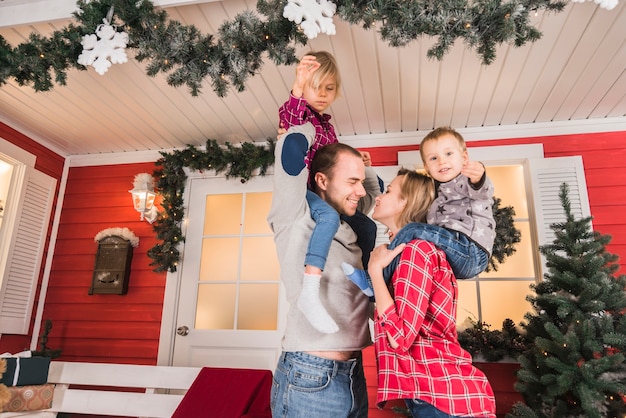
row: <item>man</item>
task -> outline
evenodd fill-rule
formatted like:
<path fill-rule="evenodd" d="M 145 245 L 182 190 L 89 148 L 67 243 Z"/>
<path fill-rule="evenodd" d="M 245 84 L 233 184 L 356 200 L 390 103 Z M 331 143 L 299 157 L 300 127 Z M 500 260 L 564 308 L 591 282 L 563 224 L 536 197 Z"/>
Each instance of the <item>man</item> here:
<path fill-rule="evenodd" d="M 316 331 L 296 305 L 302 284 L 305 254 L 311 233 L 315 225 L 305 198 L 308 178 L 304 159 L 316 132 L 310 124 L 292 127 L 276 144 L 273 202 L 267 219 L 273 231 L 281 270 L 281 276 L 290 305 L 282 345 L 283 350 L 274 375 L 275 382 L 271 397 L 273 417 L 299 417 L 314 418 L 367 417 L 367 393 L 360 350 L 371 344 L 368 320 L 370 309 L 368 298 L 359 288 L 346 278 L 341 267 L 341 262 L 353 262 L 361 265 L 361 252 L 354 232 L 343 220 L 333 240 L 321 281 L 320 299 L 340 329 L 334 333 L 323 333 Z M 319 148 L 312 163 L 310 176 L 313 190 L 342 215 L 353 216 L 357 210 L 368 213 L 380 191 L 376 174 L 371 167 L 365 167 L 364 156 L 352 147 L 338 143 Z"/>

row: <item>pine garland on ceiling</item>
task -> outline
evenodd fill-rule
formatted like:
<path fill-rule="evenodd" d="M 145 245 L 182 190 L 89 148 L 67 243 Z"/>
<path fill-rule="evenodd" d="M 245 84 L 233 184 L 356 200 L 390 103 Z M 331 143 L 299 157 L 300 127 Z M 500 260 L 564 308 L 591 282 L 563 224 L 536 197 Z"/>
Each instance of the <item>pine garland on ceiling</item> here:
<path fill-rule="evenodd" d="M 158 272 L 168 271 L 175 272 L 180 259 L 179 244 L 185 241 L 181 226 L 185 212 L 183 197 L 187 176 L 186 170 L 204 172 L 225 173 L 226 178 L 238 177 L 243 184 L 255 175 L 265 175 L 274 162 L 275 142 L 269 138 L 267 145 L 263 146 L 245 142 L 238 146 L 234 146 L 229 143 L 222 147 L 214 140 L 207 140 L 204 151 L 190 145 L 184 149 L 161 153 L 162 157 L 156 162 L 157 168 L 154 175 L 157 180 L 156 189 L 162 198 L 160 215 L 152 226 L 157 238 L 160 242 L 148 251 L 148 256 L 153 260 L 150 265 L 154 267 L 153 271 Z M 516 252 L 516 245 L 521 241 L 521 233 L 515 226 L 514 216 L 515 212 L 512 206 L 501 207 L 501 199 L 494 198 L 493 212 L 497 224 L 495 240 L 487 271 L 497 271 L 499 265 Z"/>
<path fill-rule="evenodd" d="M 140 62 L 147 61 L 147 75 L 167 74 L 167 83 L 175 87 L 186 85 L 193 96 L 200 94 L 204 78 L 208 79 L 214 92 L 221 97 L 226 95 L 231 84 L 239 91 L 245 90 L 245 81 L 258 72 L 262 66 L 264 54 L 275 63 L 288 65 L 296 62 L 296 45 L 305 45 L 308 39 L 294 23 L 282 16 L 287 0 L 258 0 L 257 11 L 244 11 L 220 26 L 217 34 L 202 34 L 194 25 L 185 25 L 169 18 L 163 9 L 155 9 L 151 1 L 105 0 L 78 0 L 79 11 L 73 14 L 76 21 L 46 37 L 32 33 L 27 41 L 13 48 L 0 35 L 0 87 L 11 77 L 21 85 L 32 85 L 35 91 L 48 91 L 53 88 L 53 80 L 60 85 L 66 85 L 68 69 L 86 70 L 77 60 L 83 48 L 81 41 L 83 36 L 92 34 L 113 6 L 114 13 L 111 24 L 129 35 L 128 48 L 135 50 L 135 59 Z M 436 43 L 426 52 L 429 57 L 441 60 L 457 39 L 461 39 L 480 56 L 484 64 L 491 64 L 496 58 L 496 48 L 499 44 L 508 43 L 518 46 L 538 40 L 542 33 L 531 24 L 531 15 L 541 10 L 560 12 L 568 2 L 560 0 L 336 0 L 337 16 L 351 24 L 377 30 L 381 38 L 394 47 L 401 47 L 424 35 L 436 37 Z"/>

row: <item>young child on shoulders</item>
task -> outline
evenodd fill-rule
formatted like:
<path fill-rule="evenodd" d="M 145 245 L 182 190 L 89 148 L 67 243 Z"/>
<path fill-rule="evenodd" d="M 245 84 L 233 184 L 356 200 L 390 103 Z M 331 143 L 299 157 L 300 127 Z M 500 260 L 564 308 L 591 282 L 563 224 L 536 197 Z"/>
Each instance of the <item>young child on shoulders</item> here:
<path fill-rule="evenodd" d="M 444 251 L 457 279 L 472 278 L 484 271 L 488 264 L 495 237 L 495 222 L 492 212 L 494 188 L 486 173 L 485 166 L 481 162 L 470 161 L 464 139 L 457 131 L 449 127 L 439 127 L 427 134 L 420 144 L 420 154 L 426 171 L 435 181 L 435 199 L 428 210 L 427 223 L 408 223 L 394 236 L 390 236 L 389 250 L 415 239 L 423 239 L 431 242 Z M 345 262 L 342 266 L 346 275 L 361 288 L 367 287 L 371 288 L 371 281 L 366 271 L 355 268 Z M 401 256 L 397 256 L 384 270 L 385 281 L 389 282 Z"/>
<path fill-rule="evenodd" d="M 308 53 L 301 59 L 296 68 L 296 75 L 289 98 L 279 109 L 280 128 L 285 130 L 295 125 L 311 123 L 315 129 L 315 139 L 304 161 L 310 173 L 310 165 L 317 150 L 326 145 L 338 142 L 334 127 L 330 122 L 331 116 L 324 113 L 337 98 L 341 83 L 338 67 L 333 56 L 329 52 L 322 51 Z M 309 189 L 306 196 L 312 217 L 316 224 L 310 239 L 305 260 L 305 268 L 302 288 L 297 305 L 314 328 L 323 333 L 333 333 L 338 331 L 338 326 L 321 302 L 319 296 L 322 272 L 324 268 L 332 240 L 340 225 L 340 217 L 336 210 Z M 373 221 L 358 211 L 353 217 L 343 218 L 357 233 L 357 241 L 368 257 L 375 244 L 376 227 Z M 368 166 L 372 165 L 368 154 L 364 154 L 364 163 Z"/>

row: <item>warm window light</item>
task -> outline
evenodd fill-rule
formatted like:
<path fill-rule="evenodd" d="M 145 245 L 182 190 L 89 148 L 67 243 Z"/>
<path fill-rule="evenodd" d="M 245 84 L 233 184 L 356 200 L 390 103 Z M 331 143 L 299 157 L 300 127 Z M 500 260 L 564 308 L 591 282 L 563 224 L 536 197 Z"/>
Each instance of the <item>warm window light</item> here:
<path fill-rule="evenodd" d="M 133 189 L 128 191 L 132 194 L 134 209 L 140 213 L 140 220 L 145 220 L 152 224 L 155 221 L 158 215 L 158 211 L 154 204 L 156 194 L 154 191 L 154 178 L 148 173 L 140 173 L 135 176 L 133 184 Z"/>

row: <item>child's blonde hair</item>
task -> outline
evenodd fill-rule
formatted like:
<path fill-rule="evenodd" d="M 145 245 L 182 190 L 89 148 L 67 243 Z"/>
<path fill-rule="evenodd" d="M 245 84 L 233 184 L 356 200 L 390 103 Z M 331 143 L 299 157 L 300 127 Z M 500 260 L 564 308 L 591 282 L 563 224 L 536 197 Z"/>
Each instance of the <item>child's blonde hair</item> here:
<path fill-rule="evenodd" d="M 405 206 L 398 216 L 397 224 L 400 228 L 412 222 L 416 222 L 425 223 L 429 208 L 435 197 L 435 191 L 433 179 L 426 174 L 405 168 L 401 168 L 396 175 L 404 177 L 401 184 L 400 191 L 400 195 L 407 201 Z"/>
<path fill-rule="evenodd" d="M 304 55 L 311 55 L 315 57 L 320 66 L 314 73 L 310 81 L 310 85 L 313 89 L 318 90 L 321 83 L 328 77 L 334 77 L 336 86 L 337 96 L 338 96 L 341 86 L 341 80 L 339 70 L 335 58 L 329 52 L 323 51 L 311 51 Z"/>
<path fill-rule="evenodd" d="M 422 161 L 425 161 L 425 156 L 423 152 L 424 144 L 430 141 L 434 141 L 445 135 L 449 134 L 453 136 L 457 139 L 459 146 L 463 152 L 467 150 L 465 141 L 461 134 L 452 128 L 448 126 L 443 127 L 439 127 L 428 133 L 423 139 L 420 144 L 419 150 Z"/>

